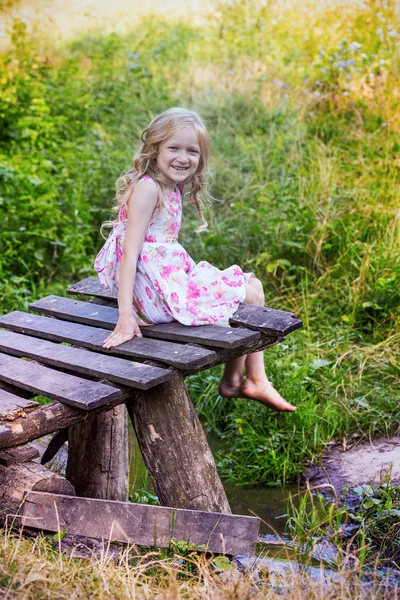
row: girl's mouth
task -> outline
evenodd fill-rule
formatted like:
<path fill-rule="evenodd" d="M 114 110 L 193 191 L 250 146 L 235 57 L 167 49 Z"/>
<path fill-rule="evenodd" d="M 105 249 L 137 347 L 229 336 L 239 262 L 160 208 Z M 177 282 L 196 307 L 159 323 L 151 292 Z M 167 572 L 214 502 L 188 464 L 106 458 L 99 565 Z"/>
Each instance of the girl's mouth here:
<path fill-rule="evenodd" d="M 171 167 L 178 171 L 182 171 L 182 172 L 187 170 L 189 168 L 187 167 L 183 167 L 173 166 Z"/>

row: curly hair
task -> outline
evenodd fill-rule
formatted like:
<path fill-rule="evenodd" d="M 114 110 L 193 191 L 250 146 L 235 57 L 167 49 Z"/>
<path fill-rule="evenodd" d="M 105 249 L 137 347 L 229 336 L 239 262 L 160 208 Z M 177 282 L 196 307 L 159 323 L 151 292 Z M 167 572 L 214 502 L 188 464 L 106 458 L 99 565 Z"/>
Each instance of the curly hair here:
<path fill-rule="evenodd" d="M 133 159 L 132 167 L 116 180 L 116 192 L 115 205 L 112 210 L 118 212 L 122 204 L 129 198 L 137 183 L 143 176 L 148 175 L 153 179 L 157 186 L 161 201 L 164 201 L 164 194 L 160 180 L 160 173 L 156 162 L 160 145 L 181 129 L 189 125 L 194 127 L 200 148 L 200 157 L 197 171 L 183 184 L 191 184 L 187 197 L 188 201 L 194 204 L 202 224 L 194 230 L 198 232 L 207 229 L 208 225 L 204 217 L 202 208 L 201 193 L 206 199 L 210 198 L 207 187 L 207 181 L 209 174 L 210 139 L 205 124 L 197 112 L 183 108 L 175 107 L 167 110 L 155 117 L 141 135 L 141 143 Z M 102 229 L 114 225 L 113 220 L 103 223 Z"/>

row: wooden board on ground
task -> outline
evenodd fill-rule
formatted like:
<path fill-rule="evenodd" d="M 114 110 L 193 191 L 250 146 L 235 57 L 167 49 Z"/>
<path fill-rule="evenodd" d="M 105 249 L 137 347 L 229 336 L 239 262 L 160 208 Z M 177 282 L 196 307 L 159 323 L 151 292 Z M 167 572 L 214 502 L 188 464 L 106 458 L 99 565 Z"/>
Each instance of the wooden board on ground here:
<path fill-rule="evenodd" d="M 24 356 L 52 366 L 63 368 L 94 377 L 104 377 L 110 381 L 144 390 L 164 382 L 172 376 L 172 371 L 154 366 L 96 353 L 85 350 L 59 344 L 9 331 L 0 330 L 0 351 L 20 357 Z"/>
<path fill-rule="evenodd" d="M 53 341 L 66 342 L 108 354 L 146 360 L 159 361 L 185 371 L 194 371 L 215 363 L 216 359 L 216 353 L 210 349 L 136 337 L 129 341 L 109 351 L 102 348 L 103 341 L 109 335 L 109 331 L 102 329 L 22 312 L 16 311 L 0 317 L 0 326 L 18 332 L 35 336 Z"/>
<path fill-rule="evenodd" d="M 195 327 L 186 326 L 174 321 L 170 323 L 142 327 L 141 331 L 144 337 L 150 337 L 164 340 L 200 343 L 209 346 L 224 348 L 232 348 L 245 345 L 260 337 L 259 333 L 241 328 L 224 327 L 216 325 L 207 325 Z M 117 308 L 55 296 L 48 296 L 30 304 L 29 308 L 33 311 L 84 324 L 112 330 L 118 321 L 118 312 Z"/>
<path fill-rule="evenodd" d="M 302 322 L 296 318 L 294 314 L 287 312 L 269 308 L 248 304 L 242 304 L 229 321 L 232 326 L 243 327 L 258 331 L 264 334 L 274 335 L 283 337 L 296 330 L 302 328 Z"/>
<path fill-rule="evenodd" d="M 260 523 L 260 518 L 154 506 L 50 494 L 30 491 L 21 509 L 21 522 L 25 526 L 51 531 L 65 530 L 69 534 L 79 535 L 146 546 L 168 547 L 171 540 L 183 540 L 210 552 L 232 554 L 254 554 Z"/>
<path fill-rule="evenodd" d="M 0 465 L 9 466 L 13 464 L 17 464 L 24 463 L 39 457 L 39 451 L 32 446 L 28 445 L 23 445 L 0 452 Z"/>
<path fill-rule="evenodd" d="M 21 416 L 24 416 L 27 412 L 31 411 L 37 407 L 38 403 L 34 401 L 25 399 L 0 388 L 0 421 L 7 420 L 12 420 Z"/>
<path fill-rule="evenodd" d="M 57 371 L 38 364 L 0 353 L 0 379 L 36 393 L 45 395 L 66 404 L 86 410 L 100 406 L 121 395 L 121 390 L 102 383 L 90 381 Z"/>

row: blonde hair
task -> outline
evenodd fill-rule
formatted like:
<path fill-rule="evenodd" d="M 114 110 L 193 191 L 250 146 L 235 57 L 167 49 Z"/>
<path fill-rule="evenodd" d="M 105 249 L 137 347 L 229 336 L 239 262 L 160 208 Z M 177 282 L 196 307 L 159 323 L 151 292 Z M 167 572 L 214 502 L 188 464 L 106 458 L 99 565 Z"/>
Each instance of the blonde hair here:
<path fill-rule="evenodd" d="M 207 187 L 207 180 L 209 173 L 210 140 L 205 124 L 196 111 L 175 107 L 167 110 L 155 117 L 141 135 L 141 143 L 133 159 L 133 167 L 117 179 L 115 205 L 112 210 L 118 212 L 123 203 L 126 202 L 139 180 L 147 175 L 153 179 L 158 189 L 161 201 L 164 201 L 164 193 L 159 180 L 160 176 L 156 160 L 160 145 L 170 138 L 179 130 L 189 125 L 194 127 L 197 136 L 200 149 L 200 157 L 197 171 L 184 184 L 190 183 L 191 187 L 186 199 L 195 205 L 201 222 L 200 226 L 194 231 L 202 231 L 208 228 L 208 224 L 204 217 L 202 208 L 201 193 L 206 199 L 210 198 Z M 103 223 L 102 229 L 114 225 L 113 220 Z"/>

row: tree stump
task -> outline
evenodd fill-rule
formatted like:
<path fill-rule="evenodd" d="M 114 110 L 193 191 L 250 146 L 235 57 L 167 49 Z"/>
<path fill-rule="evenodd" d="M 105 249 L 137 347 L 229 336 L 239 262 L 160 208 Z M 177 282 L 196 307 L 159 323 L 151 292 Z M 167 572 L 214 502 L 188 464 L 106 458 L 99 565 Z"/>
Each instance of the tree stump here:
<path fill-rule="evenodd" d="M 128 501 L 128 450 L 127 427 L 127 415 L 125 405 L 119 405 L 108 411 L 87 420 L 79 422 L 69 427 L 68 446 L 68 458 L 66 476 L 75 488 L 77 495 L 92 498 L 98 498 L 110 500 Z"/>
<path fill-rule="evenodd" d="M 197 416 L 187 391 L 182 374 L 177 372 L 171 380 L 145 391 L 136 390 L 132 395 L 132 401 L 126 403 L 146 466 L 161 504 L 165 506 L 192 509 L 213 512 L 232 513 L 203 429 Z"/>

